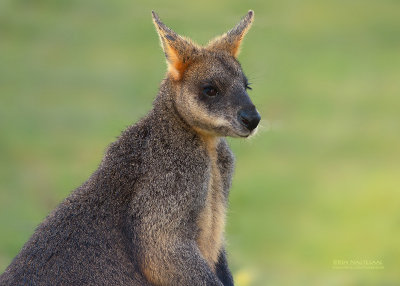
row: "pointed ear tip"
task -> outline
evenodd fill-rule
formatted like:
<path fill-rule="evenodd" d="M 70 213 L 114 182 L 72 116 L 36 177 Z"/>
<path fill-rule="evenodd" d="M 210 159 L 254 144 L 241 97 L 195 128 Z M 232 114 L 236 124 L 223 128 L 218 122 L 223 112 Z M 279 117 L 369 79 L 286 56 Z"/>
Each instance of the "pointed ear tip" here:
<path fill-rule="evenodd" d="M 254 11 L 253 10 L 249 10 L 247 14 L 247 17 L 251 19 L 252 21 L 254 17 Z"/>
<path fill-rule="evenodd" d="M 159 22 L 160 20 L 158 15 L 153 9 L 151 12 L 152 15 L 152 19 L 155 21 Z"/>

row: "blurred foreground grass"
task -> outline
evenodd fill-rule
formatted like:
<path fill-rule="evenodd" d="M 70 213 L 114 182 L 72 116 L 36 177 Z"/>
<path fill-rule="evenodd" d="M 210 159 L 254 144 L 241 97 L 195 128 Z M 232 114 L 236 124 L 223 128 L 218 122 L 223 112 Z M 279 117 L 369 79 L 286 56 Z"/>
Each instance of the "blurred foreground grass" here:
<path fill-rule="evenodd" d="M 240 59 L 244 69 L 253 84 L 252 97 L 263 117 L 262 128 L 256 137 L 247 141 L 229 140 L 237 157 L 237 166 L 233 184 L 227 229 L 229 259 L 238 285 L 399 285 L 400 253 L 400 79 L 400 1 L 247 1 L 204 1 L 196 2 L 174 1 L 39 1 L 5 0 L 0 4 L 0 271 L 4 270 L 46 214 L 95 170 L 107 145 L 127 126 L 145 114 L 149 109 L 165 71 L 164 59 L 151 21 L 150 10 L 155 9 L 164 21 L 178 32 L 202 43 L 232 27 L 248 9 L 255 9 L 256 21 L 245 40 Z M 336 261 L 381 261 L 384 269 L 333 269 Z"/>

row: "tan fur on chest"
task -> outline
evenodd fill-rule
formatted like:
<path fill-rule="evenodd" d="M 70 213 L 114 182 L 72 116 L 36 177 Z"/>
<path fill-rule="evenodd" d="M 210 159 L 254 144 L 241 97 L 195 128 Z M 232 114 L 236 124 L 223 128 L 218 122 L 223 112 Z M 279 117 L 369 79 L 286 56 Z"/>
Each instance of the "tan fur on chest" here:
<path fill-rule="evenodd" d="M 211 268 L 211 269 L 215 270 L 215 265 L 218 260 L 219 253 L 223 243 L 223 236 L 225 224 L 225 217 L 226 209 L 223 192 L 223 188 L 220 171 L 217 162 L 217 154 L 216 147 L 218 144 L 218 139 L 209 139 L 213 141 L 207 141 L 207 147 L 210 158 L 210 177 L 208 185 L 208 191 L 205 206 L 198 219 L 198 227 L 199 231 L 197 241 L 198 246 L 201 253 Z"/>

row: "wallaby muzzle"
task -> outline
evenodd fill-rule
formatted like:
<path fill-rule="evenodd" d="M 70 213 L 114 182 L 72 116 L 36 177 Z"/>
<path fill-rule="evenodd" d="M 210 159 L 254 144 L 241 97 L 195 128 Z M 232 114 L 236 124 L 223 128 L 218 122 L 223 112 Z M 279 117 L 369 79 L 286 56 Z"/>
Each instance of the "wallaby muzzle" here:
<path fill-rule="evenodd" d="M 254 130 L 256 128 L 260 121 L 261 117 L 259 113 L 257 111 L 254 106 L 250 109 L 243 109 L 239 110 L 238 115 L 238 120 L 240 123 L 242 125 L 248 129 L 250 131 Z"/>

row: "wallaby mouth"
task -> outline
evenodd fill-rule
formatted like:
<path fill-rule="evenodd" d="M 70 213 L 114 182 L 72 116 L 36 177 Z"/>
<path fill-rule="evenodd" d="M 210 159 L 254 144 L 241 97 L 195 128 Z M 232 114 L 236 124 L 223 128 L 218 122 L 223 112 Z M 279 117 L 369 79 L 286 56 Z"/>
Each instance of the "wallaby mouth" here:
<path fill-rule="evenodd" d="M 249 110 L 243 109 L 238 112 L 238 120 L 240 124 L 251 132 L 252 131 L 257 127 L 261 119 L 261 117 L 260 115 L 255 108 Z"/>

